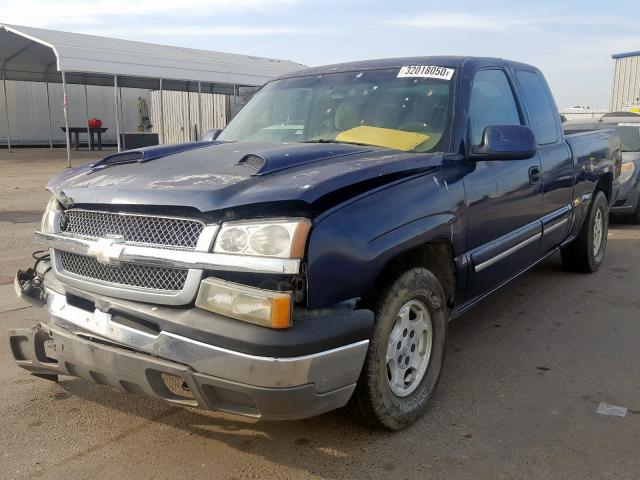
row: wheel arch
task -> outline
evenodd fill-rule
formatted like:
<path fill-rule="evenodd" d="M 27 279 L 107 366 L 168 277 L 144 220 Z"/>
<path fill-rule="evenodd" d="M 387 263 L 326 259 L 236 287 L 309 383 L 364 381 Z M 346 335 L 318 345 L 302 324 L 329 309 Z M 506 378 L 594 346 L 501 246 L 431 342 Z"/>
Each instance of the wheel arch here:
<path fill-rule="evenodd" d="M 432 240 L 404 251 L 389 259 L 376 278 L 370 296 L 374 295 L 390 281 L 397 278 L 410 268 L 417 267 L 426 268 L 432 272 L 438 280 L 443 290 L 448 307 L 452 307 L 456 291 L 457 277 L 453 247 L 451 243 L 445 240 Z"/>
<path fill-rule="evenodd" d="M 610 172 L 605 172 L 601 177 L 596 184 L 595 191 L 601 190 L 605 195 L 609 203 L 611 203 L 613 198 L 613 174 Z"/>

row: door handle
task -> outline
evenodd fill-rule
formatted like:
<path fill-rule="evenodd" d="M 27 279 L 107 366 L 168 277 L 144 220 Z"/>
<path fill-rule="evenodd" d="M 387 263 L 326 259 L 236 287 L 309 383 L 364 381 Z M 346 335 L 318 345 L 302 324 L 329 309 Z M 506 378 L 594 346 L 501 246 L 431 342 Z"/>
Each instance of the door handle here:
<path fill-rule="evenodd" d="M 540 182 L 541 178 L 542 172 L 541 168 L 538 166 L 534 166 L 529 168 L 529 180 L 532 185 L 534 185 Z"/>

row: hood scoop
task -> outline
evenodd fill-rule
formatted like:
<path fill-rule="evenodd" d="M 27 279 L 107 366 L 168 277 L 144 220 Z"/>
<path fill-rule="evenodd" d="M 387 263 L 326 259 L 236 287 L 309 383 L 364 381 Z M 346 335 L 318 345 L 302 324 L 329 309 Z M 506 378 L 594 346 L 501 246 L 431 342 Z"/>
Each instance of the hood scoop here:
<path fill-rule="evenodd" d="M 160 145 L 131 150 L 110 155 L 91 165 L 88 174 L 111 166 L 132 163 L 141 163 L 178 153 L 217 144 L 222 142 L 216 142 L 202 141 L 200 142 L 194 142 L 170 145 Z"/>
<path fill-rule="evenodd" d="M 252 176 L 260 176 L 315 162 L 364 153 L 371 152 L 373 148 L 347 144 L 284 144 L 276 147 L 260 149 L 244 156 L 236 163 L 240 165 L 244 165 L 253 170 Z"/>

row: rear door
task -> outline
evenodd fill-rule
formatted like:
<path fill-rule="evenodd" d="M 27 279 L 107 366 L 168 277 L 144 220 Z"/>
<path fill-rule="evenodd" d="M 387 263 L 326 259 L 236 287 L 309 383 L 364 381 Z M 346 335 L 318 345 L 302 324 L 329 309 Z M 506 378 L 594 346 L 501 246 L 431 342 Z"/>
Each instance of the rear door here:
<path fill-rule="evenodd" d="M 541 233 L 540 219 L 542 206 L 542 197 L 538 176 L 541 166 L 537 155 L 530 159 L 522 160 L 486 160 L 476 161 L 468 160 L 470 173 L 464 177 L 467 221 L 467 257 L 470 263 L 470 275 L 466 300 L 470 301 L 488 292 L 529 266 L 534 260 Z M 480 143 L 484 129 L 491 125 L 526 124 L 523 109 L 516 97 L 512 83 L 505 70 L 497 68 L 476 71 L 469 99 L 468 143 L 473 146 Z"/>
<path fill-rule="evenodd" d="M 521 94 L 525 104 L 530 124 L 536 138 L 542 171 L 541 181 L 543 194 L 542 205 L 542 235 L 537 256 L 542 257 L 566 238 L 571 217 L 574 180 L 574 167 L 572 154 L 563 137 L 557 108 L 545 80 L 540 72 L 532 70 L 516 70 L 516 78 L 521 88 Z"/>

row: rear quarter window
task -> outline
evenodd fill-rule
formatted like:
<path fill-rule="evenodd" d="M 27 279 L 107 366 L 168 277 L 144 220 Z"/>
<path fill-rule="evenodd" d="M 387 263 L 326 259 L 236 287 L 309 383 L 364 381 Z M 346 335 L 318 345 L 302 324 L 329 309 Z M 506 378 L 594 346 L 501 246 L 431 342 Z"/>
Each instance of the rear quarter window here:
<path fill-rule="evenodd" d="M 538 74 L 528 71 L 517 71 L 516 75 L 523 91 L 523 96 L 532 124 L 531 126 L 534 132 L 538 144 L 542 145 L 554 143 L 559 140 L 558 129 L 556 119 L 558 114 L 545 81 Z"/>

